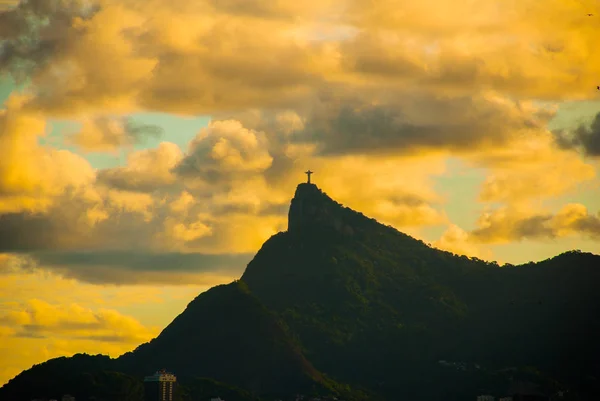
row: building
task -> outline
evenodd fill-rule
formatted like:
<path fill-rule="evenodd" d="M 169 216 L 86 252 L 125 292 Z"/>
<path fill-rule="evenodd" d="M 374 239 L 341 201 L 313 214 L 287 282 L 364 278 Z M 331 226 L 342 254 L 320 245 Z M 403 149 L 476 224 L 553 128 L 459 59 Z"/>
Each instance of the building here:
<path fill-rule="evenodd" d="M 63 395 L 61 400 L 64 401 L 76 401 L 74 397 L 69 394 L 64 394 L 66 395 Z"/>
<path fill-rule="evenodd" d="M 513 401 L 513 398 L 509 396 L 510 397 L 505 397 L 499 398 L 499 400 L 497 401 Z"/>
<path fill-rule="evenodd" d="M 158 371 L 153 375 L 144 377 L 144 385 L 145 401 L 173 401 L 173 395 L 176 385 L 176 377 L 174 374 L 170 373 L 163 369 L 164 370 Z"/>
<path fill-rule="evenodd" d="M 495 401 L 495 400 L 494 396 L 488 395 L 481 395 L 477 397 L 477 401 Z"/>

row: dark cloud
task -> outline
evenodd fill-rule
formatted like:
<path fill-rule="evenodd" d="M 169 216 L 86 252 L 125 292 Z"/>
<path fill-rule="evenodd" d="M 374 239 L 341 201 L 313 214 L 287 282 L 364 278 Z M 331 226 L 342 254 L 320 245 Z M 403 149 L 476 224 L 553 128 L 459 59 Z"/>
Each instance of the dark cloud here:
<path fill-rule="evenodd" d="M 159 138 L 164 134 L 164 130 L 162 127 L 150 124 L 146 124 L 139 122 L 137 122 L 130 118 L 124 118 L 124 125 L 125 131 L 129 137 L 133 139 L 135 143 L 143 143 L 146 139 L 150 137 L 155 138 Z"/>
<path fill-rule="evenodd" d="M 105 266 L 134 271 L 156 271 L 161 272 L 165 271 L 196 272 L 217 271 L 222 270 L 241 271 L 253 256 L 248 254 L 212 255 L 193 253 L 160 253 L 125 251 L 104 251 L 88 252 L 83 251 L 79 252 L 36 252 L 32 254 L 42 266 L 83 267 L 96 267 Z"/>
<path fill-rule="evenodd" d="M 0 72 L 8 72 L 18 79 L 24 79 L 45 65 L 55 55 L 66 50 L 67 45 L 77 32 L 73 27 L 76 19 L 89 19 L 99 10 L 99 6 L 94 1 L 86 0 L 28 0 L 19 2 L 18 6 L 6 11 L 0 11 Z"/>
<path fill-rule="evenodd" d="M 484 95 L 457 97 L 439 97 L 433 94 L 410 92 L 393 96 L 380 95 L 381 91 L 364 97 L 330 94 L 322 97 L 308 117 L 303 128 L 295 131 L 290 135 L 293 141 L 299 143 L 317 143 L 320 155 L 329 155 L 369 153 L 373 154 L 384 153 L 413 152 L 425 149 L 443 149 L 461 152 L 466 152 L 484 147 L 495 147 L 504 145 L 517 135 L 525 131 L 538 129 L 546 124 L 551 114 L 542 112 L 532 114 L 522 109 L 518 103 L 512 103 Z"/>
<path fill-rule="evenodd" d="M 60 241 L 60 236 L 58 235 L 60 228 L 57 223 L 45 215 L 39 214 L 17 213 L 10 213 L 8 214 L 0 215 L 0 252 L 24 251 L 44 249 L 51 249 L 59 245 Z"/>
<path fill-rule="evenodd" d="M 0 215 L 0 252 L 21 252 L 41 250 L 100 249 L 104 247 L 111 249 L 133 249 L 141 247 L 146 248 L 151 241 L 152 236 L 159 230 L 160 226 L 149 224 L 141 213 L 131 212 L 124 210 L 114 212 L 110 219 L 100 221 L 93 227 L 85 222 L 87 210 L 90 205 L 79 199 L 73 199 L 66 196 L 62 197 L 63 205 L 57 205 L 44 214 L 32 214 L 27 212 L 11 213 Z"/>
<path fill-rule="evenodd" d="M 14 334 L 14 337 L 21 338 L 39 339 L 43 339 L 47 338 L 47 335 L 43 333 L 37 332 L 32 332 L 25 329 L 26 330 L 21 330 Z"/>
<path fill-rule="evenodd" d="M 410 194 L 402 194 L 390 197 L 385 199 L 395 205 L 400 205 L 412 207 L 416 207 L 425 205 L 429 205 L 430 201 L 422 197 L 415 194 Z"/>
<path fill-rule="evenodd" d="M 127 251 L 96 251 L 92 252 L 80 251 L 67 252 L 51 251 L 39 251 L 27 254 L 36 262 L 39 269 L 52 271 L 62 276 L 94 284 L 147 284 L 151 283 L 174 284 L 200 284 L 205 280 L 202 275 L 237 277 L 241 275 L 246 266 L 252 258 L 253 254 L 227 254 L 213 255 L 194 253 L 162 253 Z"/>
<path fill-rule="evenodd" d="M 99 170 L 97 174 L 97 182 L 99 183 L 118 190 L 127 191 L 146 193 L 151 193 L 159 189 L 168 191 L 170 189 L 179 189 L 179 185 L 154 179 L 152 176 L 146 176 L 137 172 L 133 172 L 125 168 L 118 167 Z"/>
<path fill-rule="evenodd" d="M 577 219 L 573 224 L 573 226 L 576 230 L 590 235 L 595 238 L 600 238 L 600 214 L 597 216 L 587 216 L 584 218 Z"/>
<path fill-rule="evenodd" d="M 600 113 L 599 111 L 589 125 L 579 125 L 575 130 L 555 130 L 554 132 L 557 142 L 561 147 L 569 149 L 574 148 L 583 150 L 588 156 L 596 157 L 600 157 Z"/>

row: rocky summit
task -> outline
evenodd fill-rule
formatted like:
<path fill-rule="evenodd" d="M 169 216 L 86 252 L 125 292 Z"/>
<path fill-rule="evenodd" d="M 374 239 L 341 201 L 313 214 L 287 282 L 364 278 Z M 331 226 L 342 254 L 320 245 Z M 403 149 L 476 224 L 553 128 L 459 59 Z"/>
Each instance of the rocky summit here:
<path fill-rule="evenodd" d="M 303 183 L 298 186 L 294 197 L 291 202 L 288 217 L 288 232 L 300 232 L 305 229 L 309 228 L 332 228 L 339 233 L 350 236 L 353 234 L 351 222 L 347 215 L 338 212 L 343 209 L 341 205 L 330 198 L 318 188 L 315 184 L 307 183 Z"/>
<path fill-rule="evenodd" d="M 44 394 L 72 393 L 79 400 L 88 397 L 142 401 L 139 385 L 142 376 L 163 367 L 175 372 L 183 385 L 178 400 L 210 399 L 207 391 L 231 394 L 231 399 L 294 399 L 297 393 L 342 399 L 450 401 L 468 400 L 482 394 L 508 396 L 517 383 L 527 383 L 543 395 L 563 394 L 563 400 L 600 400 L 600 344 L 596 337 L 600 330 L 600 256 L 572 251 L 544 261 L 516 266 L 499 264 L 441 251 L 337 203 L 312 183 L 299 184 L 290 205 L 288 229 L 267 240 L 247 267 L 240 280 L 202 293 L 155 339 L 118 358 L 82 356 L 55 359 L 23 372 L 0 389 L 0 400 L 29 400 Z"/>

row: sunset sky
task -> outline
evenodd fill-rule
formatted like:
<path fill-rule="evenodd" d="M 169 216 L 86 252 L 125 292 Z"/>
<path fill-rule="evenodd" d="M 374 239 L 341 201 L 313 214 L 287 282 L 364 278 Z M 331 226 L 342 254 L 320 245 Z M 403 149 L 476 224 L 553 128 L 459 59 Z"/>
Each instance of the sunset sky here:
<path fill-rule="evenodd" d="M 574 248 L 600 254 L 600 90 L 600 0 L 31 0 L 22 3 L 0 0 L 0 205 L 0 386 L 21 371 L 50 358 L 80 352 L 117 356 L 156 336 L 197 294 L 214 285 L 237 279 L 261 244 L 274 233 L 286 229 L 289 202 L 306 169 L 314 170 L 313 182 L 339 202 L 442 249 L 504 263 L 534 262 Z"/>

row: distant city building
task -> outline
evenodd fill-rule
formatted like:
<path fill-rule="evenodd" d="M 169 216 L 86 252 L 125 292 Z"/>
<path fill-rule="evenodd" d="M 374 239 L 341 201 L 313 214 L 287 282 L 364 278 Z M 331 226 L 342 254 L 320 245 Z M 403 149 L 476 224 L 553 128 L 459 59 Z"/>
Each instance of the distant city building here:
<path fill-rule="evenodd" d="M 513 401 L 513 398 L 509 396 L 510 397 L 505 397 L 499 398 L 499 400 L 497 401 Z"/>
<path fill-rule="evenodd" d="M 490 395 L 481 395 L 477 397 L 477 401 L 495 401 L 495 397 Z"/>
<path fill-rule="evenodd" d="M 69 394 L 64 394 L 66 395 L 63 395 L 61 400 L 64 401 L 76 401 L 75 397 L 74 397 Z"/>
<path fill-rule="evenodd" d="M 145 401 L 173 401 L 173 392 L 175 391 L 176 381 L 176 377 L 174 374 L 170 373 L 164 369 L 160 371 L 157 371 L 154 375 L 145 377 L 144 380 Z"/>

